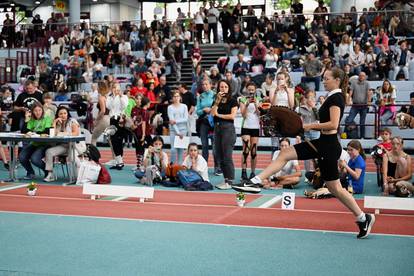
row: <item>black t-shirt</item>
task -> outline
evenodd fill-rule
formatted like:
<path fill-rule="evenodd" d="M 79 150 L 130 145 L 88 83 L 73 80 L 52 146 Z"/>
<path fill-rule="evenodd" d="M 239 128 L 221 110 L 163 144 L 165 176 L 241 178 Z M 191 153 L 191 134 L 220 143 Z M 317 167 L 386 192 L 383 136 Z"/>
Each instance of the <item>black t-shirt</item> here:
<path fill-rule="evenodd" d="M 188 109 L 189 111 L 191 107 L 196 105 L 196 101 L 194 96 L 191 92 L 187 92 L 182 94 L 181 95 L 182 99 L 182 103 L 186 105 Z"/>
<path fill-rule="evenodd" d="M 37 102 L 40 102 L 43 106 L 43 96 L 42 92 L 38 91 L 35 91 L 35 93 L 31 94 L 24 92 L 19 95 L 16 100 L 15 105 L 19 107 L 25 107 L 29 109 L 30 109 L 33 104 Z"/>
<path fill-rule="evenodd" d="M 226 115 L 227 114 L 231 114 L 231 111 L 233 107 L 237 107 L 238 105 L 237 100 L 233 98 L 229 98 L 231 99 L 228 102 L 224 103 L 220 103 L 218 107 L 218 114 Z M 229 120 L 221 118 L 215 117 L 214 116 L 214 121 L 216 122 L 220 122 L 224 121 L 229 122 L 234 122 L 234 120 Z"/>
<path fill-rule="evenodd" d="M 336 93 L 326 98 L 325 102 L 322 105 L 319 110 L 319 115 L 320 123 L 324 123 L 330 121 L 330 115 L 329 110 L 331 106 L 338 106 L 340 109 L 340 121 L 342 119 L 345 107 L 345 100 L 343 95 L 341 91 L 340 93 Z"/>
<path fill-rule="evenodd" d="M 43 96 L 42 92 L 38 91 L 34 91 L 36 92 L 32 94 L 29 94 L 25 92 L 21 93 L 17 98 L 15 102 L 15 106 L 20 107 L 24 107 L 30 110 L 33 104 L 37 102 L 39 102 L 42 106 L 43 104 Z M 17 112 L 16 116 L 20 116 L 20 119 L 25 117 L 25 113 L 23 112 Z"/>
<path fill-rule="evenodd" d="M 8 116 L 8 119 L 11 119 L 10 131 L 13 132 L 15 132 L 21 130 L 20 128 L 21 112 L 12 111 Z"/>

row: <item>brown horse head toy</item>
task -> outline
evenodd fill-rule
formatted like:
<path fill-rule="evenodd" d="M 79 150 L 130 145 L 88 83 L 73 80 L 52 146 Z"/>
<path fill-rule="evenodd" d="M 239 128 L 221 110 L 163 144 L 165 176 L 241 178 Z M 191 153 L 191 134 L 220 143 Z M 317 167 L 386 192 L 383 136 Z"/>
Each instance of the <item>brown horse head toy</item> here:
<path fill-rule="evenodd" d="M 286 107 L 278 106 L 273 106 L 268 109 L 263 111 L 264 115 L 261 116 L 261 121 L 265 136 L 271 136 L 294 137 L 300 136 L 304 133 L 302 120 L 299 114 L 292 110 Z"/>
<path fill-rule="evenodd" d="M 406 113 L 401 112 L 397 114 L 396 119 L 397 124 L 400 129 L 414 128 L 414 117 Z"/>

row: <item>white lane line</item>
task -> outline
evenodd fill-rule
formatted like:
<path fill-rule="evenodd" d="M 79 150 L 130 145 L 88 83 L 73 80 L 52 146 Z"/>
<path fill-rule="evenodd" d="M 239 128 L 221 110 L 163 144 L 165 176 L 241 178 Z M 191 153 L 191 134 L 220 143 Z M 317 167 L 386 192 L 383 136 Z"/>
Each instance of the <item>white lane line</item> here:
<path fill-rule="evenodd" d="M 269 200 L 258 206 L 257 208 L 268 208 L 272 206 L 281 200 L 282 196 L 278 195 L 278 196 L 273 197 Z"/>
<path fill-rule="evenodd" d="M 202 207 L 225 208 L 237 208 L 238 210 L 247 209 L 257 209 L 257 207 L 250 207 L 246 206 L 242 208 L 238 207 L 236 204 L 232 205 L 202 204 L 180 203 L 156 202 L 146 201 L 143 205 L 159 205 L 191 207 Z M 294 209 L 287 212 L 291 212 L 298 211 L 296 212 L 315 213 L 343 214 L 353 215 L 350 211 L 341 211 L 325 210 L 303 209 Z M 61 197 L 41 196 L 35 195 L 36 198 L 74 201 L 91 201 L 89 198 L 67 198 Z M 392 217 L 404 217 L 413 218 L 414 215 L 408 214 L 380 214 L 381 216 Z M 283 211 L 287 211 L 280 208 L 265 208 L 261 210 L 264 212 Z M 22 197 L 27 198 L 27 195 L 0 194 L 0 197 Z M 117 201 L 121 204 L 137 204 L 137 201 Z M 112 202 L 107 200 L 101 200 L 99 201 L 92 201 L 94 202 Z"/>
<path fill-rule="evenodd" d="M 1 211 L 0 209 L 0 213 L 23 214 L 27 214 L 45 216 L 52 216 L 82 218 L 103 219 L 123 221 L 134 221 L 152 223 L 152 222 L 157 223 L 187 224 L 202 225 L 216 226 L 225 227 L 235 227 L 255 229 L 285 230 L 312 232 L 333 233 L 350 234 L 354 235 L 357 232 L 347 231 L 326 230 L 318 229 L 290 228 L 284 227 L 259 226 L 243 225 L 232 224 L 210 223 L 196 222 L 174 221 L 165 220 L 147 219 L 123 218 L 112 217 L 98 216 L 78 215 L 56 214 L 45 213 L 31 212 L 7 211 Z M 383 236 L 400 237 L 404 237 L 413 238 L 413 235 L 396 234 L 378 233 L 372 233 L 371 231 L 370 236 Z"/>
<path fill-rule="evenodd" d="M 15 185 L 8 187 L 0 188 L 0 192 L 11 190 L 20 188 L 25 187 L 29 184 L 21 184 L 19 185 Z"/>
<path fill-rule="evenodd" d="M 121 201 L 126 199 L 129 197 L 117 197 L 113 199 L 111 200 L 113 201 Z"/>

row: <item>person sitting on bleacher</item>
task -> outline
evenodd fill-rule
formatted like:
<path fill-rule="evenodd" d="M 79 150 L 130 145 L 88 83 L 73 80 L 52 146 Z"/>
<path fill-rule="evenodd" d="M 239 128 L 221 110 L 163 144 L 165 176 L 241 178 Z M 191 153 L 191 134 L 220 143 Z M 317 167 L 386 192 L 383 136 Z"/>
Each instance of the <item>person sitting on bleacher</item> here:
<path fill-rule="evenodd" d="M 267 54 L 267 49 L 265 45 L 263 44 L 262 40 L 258 39 L 257 38 L 256 44 L 257 45 L 253 47 L 252 53 L 251 64 L 251 68 L 255 65 L 262 65 L 262 68 L 264 68 L 265 64 L 265 58 Z"/>
<path fill-rule="evenodd" d="M 383 157 L 382 174 L 383 172 L 383 194 L 385 195 L 394 194 L 396 190 L 396 185 L 401 181 L 410 181 L 412 177 L 412 170 L 411 157 L 403 151 L 403 139 L 400 137 L 392 137 L 392 149 L 390 152 L 386 152 Z"/>
<path fill-rule="evenodd" d="M 244 78 L 247 74 L 249 71 L 249 64 L 245 61 L 244 60 L 244 55 L 241 53 L 239 53 L 238 56 L 238 60 L 233 66 L 232 73 L 235 74 L 236 77 L 239 77 Z"/>
<path fill-rule="evenodd" d="M 396 108 L 395 104 L 396 96 L 396 91 L 395 87 L 391 84 L 389 80 L 384 80 L 383 84 L 380 90 L 379 107 L 380 105 L 379 113 L 382 126 L 383 125 L 387 125 L 389 120 L 393 121 L 395 119 L 396 113 Z"/>
<path fill-rule="evenodd" d="M 64 83 L 64 77 L 66 74 L 65 68 L 63 64 L 61 64 L 60 59 L 59 57 L 55 57 L 54 60 L 51 71 L 52 71 L 53 87 L 53 91 L 61 91 L 66 86 Z"/>
<path fill-rule="evenodd" d="M 133 68 L 133 70 L 134 78 L 138 79 L 141 74 L 145 73 L 148 69 L 148 68 L 145 64 L 145 59 L 143 58 L 139 58 L 137 63 Z"/>
<path fill-rule="evenodd" d="M 401 69 L 403 71 L 405 80 L 409 80 L 409 64 L 412 58 L 412 54 L 410 50 L 408 49 L 407 45 L 407 41 L 402 41 L 400 45 L 401 46 L 396 49 L 396 53 L 394 71 L 393 80 L 397 80 L 398 75 Z"/>
<path fill-rule="evenodd" d="M 231 55 L 232 50 L 236 49 L 240 51 L 238 52 L 244 53 L 246 48 L 245 42 L 246 38 L 244 34 L 241 30 L 239 24 L 235 24 L 231 33 L 228 40 L 228 44 L 225 45 L 226 50 L 228 55 Z"/>

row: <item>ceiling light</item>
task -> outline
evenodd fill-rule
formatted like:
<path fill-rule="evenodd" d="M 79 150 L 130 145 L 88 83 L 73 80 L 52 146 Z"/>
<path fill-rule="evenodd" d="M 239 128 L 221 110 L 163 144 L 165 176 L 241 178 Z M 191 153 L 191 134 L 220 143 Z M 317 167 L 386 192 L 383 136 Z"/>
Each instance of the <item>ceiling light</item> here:
<path fill-rule="evenodd" d="M 99 0 L 92 0 L 93 2 L 97 2 Z"/>
<path fill-rule="evenodd" d="M 13 3 L 12 1 L 10 4 L 11 7 L 14 7 L 15 5 L 14 1 Z"/>
<path fill-rule="evenodd" d="M 35 1 L 35 4 L 38 5 L 40 4 L 40 1 Z"/>

